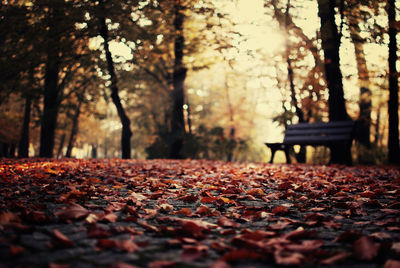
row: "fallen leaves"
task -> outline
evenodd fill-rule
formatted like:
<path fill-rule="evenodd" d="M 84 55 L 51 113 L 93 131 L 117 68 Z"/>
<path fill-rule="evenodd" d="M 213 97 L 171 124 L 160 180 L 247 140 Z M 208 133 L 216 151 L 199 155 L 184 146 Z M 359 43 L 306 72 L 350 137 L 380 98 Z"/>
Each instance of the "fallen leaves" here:
<path fill-rule="evenodd" d="M 216 161 L 134 160 L 73 160 L 47 161 L 39 160 L 14 160 L 0 163 L 0 244 L 5 246 L 8 259 L 0 256 L 0 262 L 11 264 L 35 263 L 36 253 L 42 254 L 67 251 L 79 260 L 87 250 L 110 257 L 105 263 L 110 267 L 170 267 L 190 265 L 219 268 L 266 264 L 288 266 L 304 266 L 335 265 L 341 263 L 373 263 L 386 268 L 399 267 L 400 242 L 398 233 L 400 229 L 399 170 L 381 168 L 292 165 L 276 165 L 220 162 Z M 43 266 L 56 267 L 70 266 L 50 259 Z"/>

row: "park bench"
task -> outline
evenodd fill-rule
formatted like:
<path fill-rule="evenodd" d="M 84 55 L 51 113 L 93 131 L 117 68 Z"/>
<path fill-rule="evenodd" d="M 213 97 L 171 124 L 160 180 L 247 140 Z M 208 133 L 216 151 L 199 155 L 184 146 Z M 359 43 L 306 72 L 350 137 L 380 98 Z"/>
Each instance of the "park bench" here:
<path fill-rule="evenodd" d="M 276 151 L 281 150 L 285 152 L 286 160 L 287 163 L 291 163 L 290 156 L 289 154 L 294 144 L 303 146 L 307 145 L 316 146 L 325 146 L 329 147 L 336 146 L 340 146 L 344 144 L 351 144 L 354 137 L 353 132 L 355 121 L 334 121 L 332 122 L 304 123 L 300 123 L 287 126 L 283 142 L 279 143 L 266 143 L 264 144 L 270 148 L 272 155 L 269 163 L 273 163 L 274 156 Z"/>

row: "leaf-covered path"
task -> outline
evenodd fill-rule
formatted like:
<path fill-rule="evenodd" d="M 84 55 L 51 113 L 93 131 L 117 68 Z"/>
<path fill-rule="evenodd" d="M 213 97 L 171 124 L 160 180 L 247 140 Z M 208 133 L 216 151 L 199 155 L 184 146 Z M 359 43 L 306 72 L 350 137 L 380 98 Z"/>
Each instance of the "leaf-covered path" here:
<path fill-rule="evenodd" d="M 303 165 L 275 165 L 256 163 L 232 163 L 209 161 L 167 160 L 138 161 L 134 160 L 0 160 L 0 267 L 229 267 L 274 267 L 282 265 L 309 267 L 400 267 L 400 173 L 398 169 L 378 167 L 335 167 Z"/>

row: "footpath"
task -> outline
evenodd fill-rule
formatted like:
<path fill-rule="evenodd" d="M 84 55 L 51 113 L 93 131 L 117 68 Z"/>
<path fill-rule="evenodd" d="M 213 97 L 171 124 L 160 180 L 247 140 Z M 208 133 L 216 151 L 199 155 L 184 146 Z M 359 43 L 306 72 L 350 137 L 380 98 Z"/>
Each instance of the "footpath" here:
<path fill-rule="evenodd" d="M 143 267 L 212 267 L 216 268 L 237 267 L 371 267 L 400 268 L 400 169 L 391 167 L 358 167 L 248 163 L 230 163 L 219 161 L 185 160 L 75 160 L 24 159 L 20 160 L 2 159 L 0 163 L 0 268 L 29 267 L 65 268 L 70 267 L 112 267 L 116 268 Z"/>

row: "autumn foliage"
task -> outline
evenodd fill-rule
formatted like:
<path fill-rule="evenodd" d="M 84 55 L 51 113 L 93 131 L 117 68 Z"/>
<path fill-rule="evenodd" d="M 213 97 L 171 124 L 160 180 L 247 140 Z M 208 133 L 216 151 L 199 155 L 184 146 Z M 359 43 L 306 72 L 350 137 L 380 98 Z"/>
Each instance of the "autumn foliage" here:
<path fill-rule="evenodd" d="M 291 165 L 273 165 L 257 163 L 231 163 L 211 161 L 173 160 L 55 160 L 33 159 L 27 160 L 1 160 L 0 165 L 0 263 L 2 267 L 180 267 L 259 267 L 280 265 L 311 266 L 373 264 L 383 267 L 400 267 L 400 170 L 381 167 L 358 167 Z"/>

